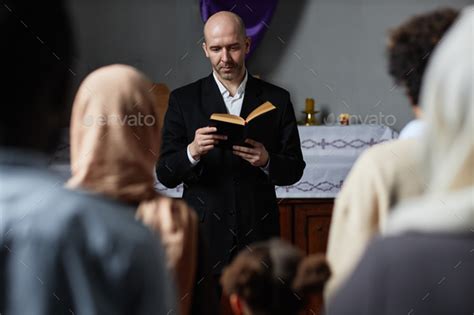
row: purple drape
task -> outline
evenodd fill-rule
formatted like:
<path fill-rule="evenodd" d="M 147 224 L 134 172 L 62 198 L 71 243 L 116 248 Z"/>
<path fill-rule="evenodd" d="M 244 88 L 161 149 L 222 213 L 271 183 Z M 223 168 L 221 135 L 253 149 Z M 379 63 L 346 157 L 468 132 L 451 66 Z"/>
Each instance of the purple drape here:
<path fill-rule="evenodd" d="M 232 11 L 242 18 L 246 26 L 247 34 L 252 40 L 250 51 L 248 55 L 249 57 L 261 41 L 266 30 L 269 25 L 277 4 L 278 0 L 256 0 L 252 1 L 226 0 L 201 0 L 200 6 L 201 10 L 201 16 L 203 21 L 206 22 L 211 15 L 220 11 Z"/>

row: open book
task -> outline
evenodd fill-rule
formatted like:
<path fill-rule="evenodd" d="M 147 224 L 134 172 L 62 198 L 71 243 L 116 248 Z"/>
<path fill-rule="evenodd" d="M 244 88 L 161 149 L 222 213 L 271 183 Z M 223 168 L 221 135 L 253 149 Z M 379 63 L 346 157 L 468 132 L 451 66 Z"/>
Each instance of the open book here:
<path fill-rule="evenodd" d="M 253 127 L 257 122 L 250 123 L 256 118 L 277 108 L 272 103 L 267 101 L 253 110 L 245 119 L 239 116 L 230 114 L 220 113 L 215 113 L 210 116 L 210 126 L 213 126 L 217 128 L 217 134 L 227 135 L 228 139 L 220 142 L 219 146 L 228 147 L 235 144 L 244 145 L 245 138 L 251 138 L 255 140 L 255 135 L 254 134 L 258 127 L 254 128 Z"/>

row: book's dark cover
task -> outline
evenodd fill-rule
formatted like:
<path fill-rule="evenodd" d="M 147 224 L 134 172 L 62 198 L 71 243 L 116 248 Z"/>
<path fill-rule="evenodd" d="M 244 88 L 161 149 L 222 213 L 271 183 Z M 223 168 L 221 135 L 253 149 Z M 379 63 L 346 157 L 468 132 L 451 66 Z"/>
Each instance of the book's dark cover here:
<path fill-rule="evenodd" d="M 266 131 L 262 124 L 262 120 L 265 116 L 270 117 L 267 115 L 262 115 L 253 119 L 249 122 L 244 125 L 236 124 L 217 120 L 209 119 L 210 126 L 217 128 L 216 134 L 227 135 L 228 139 L 226 140 L 220 140 L 218 145 L 216 147 L 226 148 L 230 148 L 234 145 L 246 146 L 247 147 L 253 147 L 244 141 L 248 138 L 261 142 L 264 137 Z"/>
<path fill-rule="evenodd" d="M 252 111 L 247 117 L 246 123 L 243 125 L 240 123 L 235 123 L 236 118 L 235 115 L 212 114 L 210 118 L 210 126 L 218 128 L 216 132 L 218 134 L 227 136 L 227 140 L 220 140 L 216 147 L 230 148 L 234 145 L 238 145 L 252 147 L 252 145 L 245 143 L 245 139 L 249 138 L 258 142 L 262 142 L 266 133 L 262 119 L 262 117 L 268 117 L 267 119 L 273 116 L 272 114 L 267 114 L 277 108 L 274 105 L 267 101 Z M 243 122 L 241 116 L 239 122 Z M 233 122 L 226 121 L 224 120 L 230 120 Z"/>
<path fill-rule="evenodd" d="M 222 135 L 226 135 L 228 137 L 227 140 L 219 140 L 219 144 L 216 145 L 216 147 L 226 148 L 230 148 L 234 145 L 246 145 L 244 141 L 245 141 L 247 134 L 248 125 L 243 126 L 243 125 L 210 119 L 210 126 L 218 128 L 216 134 Z"/>

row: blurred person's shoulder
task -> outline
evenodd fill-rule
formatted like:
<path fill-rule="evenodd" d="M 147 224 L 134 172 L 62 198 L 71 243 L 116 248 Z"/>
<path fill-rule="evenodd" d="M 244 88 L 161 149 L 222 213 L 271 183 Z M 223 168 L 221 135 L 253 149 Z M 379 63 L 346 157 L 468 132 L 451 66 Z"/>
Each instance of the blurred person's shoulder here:
<path fill-rule="evenodd" d="M 148 243 L 154 239 L 150 231 L 135 218 L 135 208 L 101 196 L 82 191 L 75 191 L 64 188 L 63 180 L 44 170 L 31 169 L 17 172 L 14 176 L 9 176 L 3 181 L 6 189 L 1 193 L 2 214 L 4 219 L 3 228 L 11 232 L 11 236 L 16 238 L 41 240 L 52 243 L 63 242 L 66 238 L 70 243 L 75 242 L 85 245 L 89 248 L 99 250 L 119 243 L 122 248 Z"/>
<path fill-rule="evenodd" d="M 424 187 L 423 165 L 419 143 L 421 140 L 413 138 L 409 139 L 394 140 L 375 145 L 364 151 L 356 162 L 353 167 L 360 176 L 368 176 L 374 179 L 375 183 L 384 187 L 389 190 L 388 192 L 393 203 L 405 198 L 418 195 L 423 191 Z"/>
<path fill-rule="evenodd" d="M 6 284 L 17 283 L 23 295 L 36 295 L 25 304 L 17 303 L 13 299 L 10 307 L 23 310 L 12 313 L 24 314 L 31 313 L 24 310 L 44 306 L 48 311 L 36 310 L 37 314 L 56 313 L 64 313 L 63 306 L 74 305 L 79 309 L 99 313 L 126 314 L 143 307 L 142 313 L 150 313 L 155 311 L 161 314 L 174 307 L 172 298 L 173 290 L 162 291 L 170 286 L 170 281 L 165 272 L 165 254 L 158 238 L 145 226 L 135 218 L 135 206 L 127 206 L 115 201 L 83 191 L 75 191 L 64 188 L 64 181 L 43 169 L 27 167 L 13 167 L 3 168 L 0 163 L 0 182 L 2 186 L 0 190 L 0 243 L 7 266 L 12 266 L 12 276 L 6 277 Z M 41 279 L 33 277 L 19 278 L 19 274 L 25 272 L 22 264 L 13 262 L 25 261 L 29 273 L 40 275 Z M 54 287 L 62 288 L 60 298 L 45 298 Z M 86 287 L 89 292 L 102 292 L 99 300 L 90 300 L 84 290 Z M 152 292 L 163 292 L 159 299 Z M 138 295 L 141 305 L 135 305 Z"/>
<path fill-rule="evenodd" d="M 378 265 L 389 288 L 392 294 L 387 300 L 393 309 L 401 304 L 407 307 L 416 303 L 421 297 L 426 296 L 426 288 L 433 285 L 433 279 L 440 281 L 438 285 L 444 282 L 443 277 L 449 269 L 457 271 L 449 274 L 449 281 L 434 291 L 430 297 L 431 302 L 423 306 L 427 308 L 424 312 L 419 304 L 419 312 L 423 314 L 431 314 L 437 309 L 440 314 L 447 314 L 455 310 L 465 309 L 468 304 L 471 310 L 474 303 L 464 292 L 472 292 L 474 285 L 470 277 L 474 271 L 473 258 L 466 254 L 472 251 L 473 237 L 470 232 L 423 232 L 413 230 L 402 234 L 379 237 L 370 245 L 365 254 L 365 259 L 373 262 L 364 265 L 369 270 Z M 417 278 L 416 284 L 408 279 Z M 406 287 L 410 288 L 407 292 Z"/>
<path fill-rule="evenodd" d="M 372 168 L 376 168 L 386 172 L 398 170 L 398 168 L 406 165 L 410 165 L 414 163 L 418 163 L 420 155 L 418 149 L 420 140 L 416 139 L 402 139 L 398 140 L 389 141 L 375 145 L 369 148 L 362 153 L 357 162 L 358 163 L 366 165 L 371 165 Z"/>
<path fill-rule="evenodd" d="M 380 157 L 384 158 L 384 163 L 389 162 L 393 162 L 398 163 L 406 159 L 411 159 L 417 155 L 417 148 L 420 140 L 416 138 L 412 138 L 408 139 L 398 139 L 377 144 L 367 149 L 361 156 L 361 158 L 367 158 L 377 159 Z"/>
<path fill-rule="evenodd" d="M 426 122 L 420 119 L 415 119 L 411 121 L 400 131 L 399 138 L 400 139 L 406 139 L 421 138 L 425 132 L 426 128 Z"/>

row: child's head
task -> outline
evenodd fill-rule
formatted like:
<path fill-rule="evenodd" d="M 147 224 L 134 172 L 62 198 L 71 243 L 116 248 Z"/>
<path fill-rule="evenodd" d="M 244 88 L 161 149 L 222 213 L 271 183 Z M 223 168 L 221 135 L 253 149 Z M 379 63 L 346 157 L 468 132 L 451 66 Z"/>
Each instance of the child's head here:
<path fill-rule="evenodd" d="M 303 253 L 288 243 L 277 239 L 254 244 L 247 250 L 242 251 L 229 266 L 225 269 L 221 279 L 221 283 L 225 294 L 229 296 L 232 308 L 235 314 L 270 314 L 274 315 L 283 314 L 287 315 L 296 314 L 306 306 L 310 294 L 320 292 L 330 275 L 330 271 L 325 259 L 322 255 L 313 255 L 305 258 Z"/>

